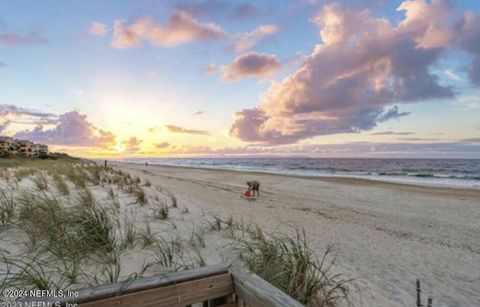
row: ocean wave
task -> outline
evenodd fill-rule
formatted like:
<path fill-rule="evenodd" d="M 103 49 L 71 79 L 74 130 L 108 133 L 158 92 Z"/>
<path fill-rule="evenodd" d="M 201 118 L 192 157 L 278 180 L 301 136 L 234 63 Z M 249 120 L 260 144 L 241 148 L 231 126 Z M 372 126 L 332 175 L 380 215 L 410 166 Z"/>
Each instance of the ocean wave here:
<path fill-rule="evenodd" d="M 469 188 L 480 188 L 480 160 L 401 159 L 341 159 L 287 158 L 206 158 L 160 158 L 156 159 L 131 159 L 127 162 L 140 163 L 148 162 L 152 164 L 189 167 L 198 168 L 223 169 L 242 171 L 250 171 L 301 176 L 328 177 L 344 177 L 368 179 L 389 182 L 405 183 L 419 185 L 460 187 Z"/>

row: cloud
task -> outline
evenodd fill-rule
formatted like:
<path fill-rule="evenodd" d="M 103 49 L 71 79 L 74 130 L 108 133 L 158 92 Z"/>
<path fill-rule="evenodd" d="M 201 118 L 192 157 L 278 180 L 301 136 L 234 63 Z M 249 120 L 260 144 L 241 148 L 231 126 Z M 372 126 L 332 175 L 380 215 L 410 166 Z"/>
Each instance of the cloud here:
<path fill-rule="evenodd" d="M 384 114 L 380 115 L 377 119 L 378 122 L 382 122 L 387 121 L 393 119 L 398 119 L 398 118 L 410 115 L 410 112 L 399 112 L 398 107 L 399 106 L 393 106 L 393 107 L 387 110 L 386 111 Z"/>
<path fill-rule="evenodd" d="M 382 132 L 373 133 L 370 135 L 411 135 L 416 133 L 410 132 L 400 132 L 388 131 L 384 131 Z"/>
<path fill-rule="evenodd" d="M 428 138 L 410 137 L 399 137 L 398 140 L 413 142 L 421 141 L 422 142 L 436 141 L 440 141 L 442 139 L 436 138 Z"/>
<path fill-rule="evenodd" d="M 457 105 L 460 105 L 467 109 L 473 109 L 480 108 L 480 97 L 476 94 L 478 93 L 472 93 L 474 94 L 470 94 L 459 96 L 454 103 Z"/>
<path fill-rule="evenodd" d="M 468 69 L 469 77 L 472 83 L 476 85 L 480 85 L 480 17 L 472 12 L 466 12 L 462 21 L 458 23 L 460 32 L 457 36 L 460 46 L 472 56 L 472 60 Z"/>
<path fill-rule="evenodd" d="M 294 143 L 299 140 L 320 135 L 357 132 L 374 128 L 380 122 L 408 115 L 407 111 L 401 113 L 397 105 L 422 101 L 445 99 L 454 97 L 454 88 L 439 83 L 439 77 L 432 72 L 432 68 L 457 44 L 472 54 L 473 58 L 470 74 L 471 81 L 480 81 L 480 65 L 475 65 L 475 61 L 480 59 L 480 35 L 476 35 L 480 28 L 476 15 L 466 14 L 459 26 L 451 26 L 455 16 L 453 10 L 444 0 L 436 0 L 429 3 L 422 0 L 404 1 L 397 10 L 405 13 L 405 17 L 394 25 L 386 19 L 372 16 L 369 10 L 358 11 L 338 4 L 326 5 L 314 20 L 319 27 L 321 41 L 298 69 L 279 82 L 274 82 L 262 96 L 259 104 L 256 108 L 237 111 L 229 134 L 245 141 L 272 144 Z M 477 80 L 477 66 L 479 75 Z"/>
<path fill-rule="evenodd" d="M 122 145 L 126 147 L 125 148 L 123 152 L 127 154 L 133 154 L 139 151 L 140 149 L 140 145 L 143 141 L 138 139 L 137 137 L 130 137 L 129 139 L 122 142 Z"/>
<path fill-rule="evenodd" d="M 24 115 L 41 118 L 52 118 L 56 117 L 56 115 L 52 113 L 48 113 L 30 109 L 20 107 L 13 105 L 4 104 L 0 104 L 0 117 L 4 117 L 12 115 L 15 116 L 19 116 Z"/>
<path fill-rule="evenodd" d="M 461 77 L 459 75 L 452 71 L 447 69 L 447 70 L 444 71 L 444 74 L 450 79 L 454 81 L 462 81 Z"/>
<path fill-rule="evenodd" d="M 13 136 L 16 138 L 25 139 L 50 145 L 61 145 L 85 147 L 106 147 L 115 144 L 115 136 L 111 132 L 100 129 L 94 126 L 87 120 L 87 116 L 81 114 L 76 111 L 71 111 L 58 116 L 57 123 L 55 127 L 51 129 L 45 129 L 41 126 L 37 126 L 32 130 L 27 130 L 18 132 Z"/>
<path fill-rule="evenodd" d="M 108 28 L 105 24 L 98 22 L 92 22 L 92 23 L 89 29 L 89 33 L 90 35 L 99 36 L 105 36 L 108 32 Z"/>
<path fill-rule="evenodd" d="M 474 144 L 480 145 L 480 138 L 469 138 L 465 139 L 462 139 L 461 142 L 468 143 L 476 143 Z"/>
<path fill-rule="evenodd" d="M 222 28 L 214 23 L 201 23 L 189 14 L 185 12 L 176 12 L 170 17 L 166 26 L 163 26 L 150 17 L 143 17 L 138 19 L 129 25 L 125 25 L 122 21 L 116 20 L 114 24 L 114 35 L 111 45 L 115 48 L 123 49 L 128 48 L 140 48 L 145 40 L 154 46 L 159 47 L 171 47 L 181 44 L 199 41 L 212 41 L 225 39 L 229 36 Z"/>
<path fill-rule="evenodd" d="M 240 53 L 248 50 L 252 48 L 260 41 L 266 37 L 273 35 L 279 31 L 279 27 L 275 25 L 271 24 L 265 24 L 267 25 L 262 25 L 250 32 L 241 33 L 235 36 L 232 43 L 232 46 L 235 51 Z"/>
<path fill-rule="evenodd" d="M 5 124 L 15 123 L 37 125 L 55 124 L 57 121 L 57 115 L 51 113 L 47 113 L 35 110 L 24 108 L 18 107 L 14 105 L 0 104 L 0 121 L 4 123 L 5 127 L 2 129 L 4 129 L 9 125 Z"/>
<path fill-rule="evenodd" d="M 217 68 L 214 64 L 210 63 L 212 64 L 208 64 L 203 70 L 203 73 L 208 74 L 215 74 L 217 72 Z"/>
<path fill-rule="evenodd" d="M 0 133 L 4 133 L 3 132 L 8 126 L 11 122 L 10 120 L 6 120 L 0 123 Z"/>
<path fill-rule="evenodd" d="M 15 47 L 28 45 L 35 44 L 44 44 L 49 41 L 44 37 L 38 33 L 32 32 L 26 34 L 22 34 L 13 32 L 7 32 L 5 33 L 0 33 L 0 46 L 5 47 Z"/>
<path fill-rule="evenodd" d="M 281 65 L 276 56 L 277 55 L 261 53 L 250 52 L 234 59 L 233 63 L 222 67 L 222 72 L 223 74 L 222 79 L 225 81 L 236 81 L 242 79 L 251 77 L 264 78 L 269 76 L 281 69 Z"/>
<path fill-rule="evenodd" d="M 169 146 L 171 145 L 167 142 L 161 142 L 163 143 L 159 143 L 155 144 L 155 147 L 159 149 L 163 149 L 171 147 Z"/>
<path fill-rule="evenodd" d="M 461 157 L 480 158 L 480 140 L 476 139 L 469 139 L 456 142 L 439 142 L 431 143 L 427 142 L 421 143 L 408 143 L 404 142 L 390 143 L 354 142 L 339 144 L 305 145 L 285 145 L 273 147 L 257 146 L 226 147 L 222 148 L 213 148 L 206 146 L 181 146 L 170 151 L 171 154 L 200 155 L 221 156 L 225 155 L 232 156 L 236 155 L 241 156 L 267 156 L 271 155 L 280 156 L 304 155 L 310 157 L 419 157 L 456 158 Z"/>
<path fill-rule="evenodd" d="M 168 125 L 164 126 L 171 132 L 178 133 L 192 134 L 201 135 L 210 135 L 211 133 L 209 131 L 201 130 L 188 129 L 183 127 L 172 125 Z"/>

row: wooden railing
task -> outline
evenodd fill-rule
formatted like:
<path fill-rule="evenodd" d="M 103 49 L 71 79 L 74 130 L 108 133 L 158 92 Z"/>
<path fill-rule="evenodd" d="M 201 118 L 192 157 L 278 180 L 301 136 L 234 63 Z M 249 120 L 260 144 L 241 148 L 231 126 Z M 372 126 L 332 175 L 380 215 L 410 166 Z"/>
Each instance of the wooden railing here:
<path fill-rule="evenodd" d="M 55 303 L 54 306 L 73 306 L 69 304 L 75 303 L 82 307 L 99 306 L 105 307 L 116 306 L 193 306 L 253 307 L 260 306 L 297 307 L 304 306 L 258 276 L 236 265 L 230 266 L 209 266 L 187 271 L 183 271 L 141 278 L 128 282 L 108 284 L 79 290 L 76 298 L 68 298 L 44 299 L 45 303 Z"/>

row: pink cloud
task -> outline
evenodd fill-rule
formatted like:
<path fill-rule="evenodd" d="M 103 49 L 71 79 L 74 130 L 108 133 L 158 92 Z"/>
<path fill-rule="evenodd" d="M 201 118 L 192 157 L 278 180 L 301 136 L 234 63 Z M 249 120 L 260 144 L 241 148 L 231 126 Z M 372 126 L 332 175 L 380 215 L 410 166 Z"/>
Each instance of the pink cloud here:
<path fill-rule="evenodd" d="M 55 114 L 43 112 L 35 110 L 18 107 L 14 105 L 0 104 L 0 132 L 5 131 L 9 125 L 13 123 L 17 123 L 31 125 L 40 125 L 57 124 L 57 117 Z"/>
<path fill-rule="evenodd" d="M 163 143 L 159 143 L 155 144 L 155 147 L 159 149 L 163 149 L 171 147 L 169 146 L 171 145 L 167 142 L 161 142 Z"/>
<path fill-rule="evenodd" d="M 34 32 L 26 34 L 21 34 L 13 32 L 9 32 L 5 33 L 0 33 L 0 46 L 9 47 L 14 47 L 35 44 L 44 44 L 48 42 L 48 40 L 39 34 Z"/>
<path fill-rule="evenodd" d="M 452 98 L 455 90 L 439 83 L 439 77 L 430 69 L 459 42 L 461 47 L 472 54 L 473 62 L 470 73 L 473 82 L 477 73 L 480 81 L 480 71 L 475 64 L 480 58 L 480 34 L 477 15 L 467 15 L 457 27 L 452 26 L 454 10 L 442 0 L 434 0 L 430 3 L 420 0 L 402 2 L 398 10 L 405 12 L 405 18 L 396 24 L 391 24 L 387 19 L 374 17 L 368 10 L 358 11 L 336 4 L 325 6 L 314 20 L 319 27 L 321 41 L 298 69 L 281 81 L 273 83 L 263 95 L 257 108 L 237 111 L 230 131 L 231 135 L 246 141 L 270 144 L 292 143 L 305 138 L 328 134 L 355 132 L 372 129 L 379 122 L 408 115 L 391 105 L 435 99 Z"/>
<path fill-rule="evenodd" d="M 107 147 L 113 145 L 115 142 L 115 135 L 109 131 L 105 131 L 96 127 L 87 120 L 87 116 L 81 114 L 76 111 L 71 111 L 58 116 L 56 127 L 49 129 L 44 129 L 43 126 L 38 126 L 31 130 L 27 130 L 19 132 L 14 135 L 14 138 L 25 139 L 50 145 L 62 145 L 84 147 Z"/>
<path fill-rule="evenodd" d="M 237 52 L 244 52 L 250 49 L 256 45 L 260 41 L 266 37 L 273 35 L 279 31 L 279 27 L 275 25 L 269 24 L 265 24 L 267 25 L 262 25 L 250 32 L 246 32 L 238 34 L 234 37 L 232 45 L 233 49 Z"/>
<path fill-rule="evenodd" d="M 201 135 L 210 135 L 211 133 L 209 131 L 201 130 L 190 129 L 178 126 L 172 125 L 168 125 L 164 126 L 171 132 L 178 133 L 192 134 Z"/>
<path fill-rule="evenodd" d="M 216 68 L 215 64 L 211 63 L 209 64 L 203 69 L 203 73 L 208 74 L 215 74 L 217 71 L 217 66 Z"/>
<path fill-rule="evenodd" d="M 112 42 L 113 47 L 122 49 L 127 48 L 139 48 L 145 40 L 156 47 L 171 47 L 176 45 L 198 41 L 211 41 L 225 39 L 228 35 L 222 28 L 214 23 L 202 23 L 187 13 L 183 12 L 176 12 L 170 17 L 166 26 L 163 26 L 150 17 L 142 17 L 129 25 L 125 25 L 122 21 L 116 20 L 114 24 L 114 36 Z"/>
<path fill-rule="evenodd" d="M 272 54 L 268 54 L 252 52 L 239 56 L 230 64 L 222 67 L 222 72 L 223 74 L 222 79 L 225 81 L 234 81 L 251 77 L 263 78 L 268 77 L 281 69 L 281 65 L 276 56 Z"/>
<path fill-rule="evenodd" d="M 131 154 L 133 154 L 139 151 L 140 149 L 140 145 L 143 141 L 138 139 L 137 137 L 130 137 L 129 139 L 122 142 L 122 146 L 123 144 L 125 146 L 124 153 Z"/>
<path fill-rule="evenodd" d="M 105 24 L 98 22 L 93 22 L 90 27 L 89 29 L 89 33 L 90 35 L 99 36 L 105 36 L 108 32 L 108 28 Z"/>

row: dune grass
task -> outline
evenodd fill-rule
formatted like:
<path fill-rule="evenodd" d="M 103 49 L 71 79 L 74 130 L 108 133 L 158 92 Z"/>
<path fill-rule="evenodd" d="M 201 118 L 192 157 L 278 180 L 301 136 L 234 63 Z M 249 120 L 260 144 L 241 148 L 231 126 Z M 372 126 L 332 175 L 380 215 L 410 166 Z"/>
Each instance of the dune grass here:
<path fill-rule="evenodd" d="M 139 239 L 142 245 L 142 248 L 146 248 L 151 246 L 157 242 L 157 239 L 155 233 L 153 233 L 151 228 L 150 223 L 147 223 L 145 229 L 141 230 L 139 234 Z"/>
<path fill-rule="evenodd" d="M 0 224 L 5 225 L 11 224 L 22 232 L 20 242 L 24 243 L 25 251 L 32 257 L 14 256 L 0 249 L 0 281 L 3 276 L 2 289 L 6 287 L 21 288 L 51 289 L 81 285 L 92 285 L 100 283 L 132 280 L 141 276 L 149 269 L 168 271 L 185 269 L 205 264 L 199 251 L 184 251 L 185 247 L 179 238 L 167 239 L 168 235 L 163 235 L 153 231 L 149 224 L 144 228 L 137 229 L 134 216 L 130 219 L 125 218 L 123 223 L 119 222 L 119 215 L 123 213 L 118 191 L 121 189 L 129 194 L 120 196 L 135 200 L 130 205 L 136 204 L 142 206 L 148 204 L 148 197 L 145 189 L 150 189 L 155 200 L 165 193 L 157 193 L 148 180 L 140 187 L 141 179 L 112 168 L 105 168 L 79 160 L 75 161 L 42 161 L 12 160 L 2 165 L 9 168 L 0 168 L 0 182 L 3 178 L 6 185 L 11 185 L 22 181 L 22 188 L 11 193 L 6 189 L 0 189 Z M 145 262 L 139 271 L 128 274 L 121 260 L 124 252 L 134 250 L 138 244 L 151 252 L 155 261 Z M 163 205 L 157 210 L 156 219 L 168 219 L 169 213 L 167 205 Z M 92 191 L 102 189 L 108 197 L 108 204 L 96 197 Z M 14 174 L 15 181 L 9 183 L 10 174 Z M 173 208 L 175 196 L 169 193 Z M 23 181 L 27 177 L 30 181 Z"/>
<path fill-rule="evenodd" d="M 16 203 L 12 194 L 6 190 L 2 188 L 0 190 L 0 224 L 2 225 L 6 225 L 11 222 L 13 218 L 15 213 Z"/>
<path fill-rule="evenodd" d="M 155 212 L 154 217 L 155 219 L 164 220 L 168 218 L 169 214 L 169 208 L 165 205 L 161 205 Z"/>
<path fill-rule="evenodd" d="M 139 186 L 135 186 L 133 193 L 134 194 L 136 198 L 136 202 L 140 204 L 140 205 L 144 205 L 148 203 L 147 195 L 146 194 L 144 190 Z"/>
<path fill-rule="evenodd" d="M 21 257 L 0 250 L 0 288 L 11 287 L 21 289 L 51 289 L 94 285 L 107 282 L 130 281 L 143 275 L 150 270 L 158 272 L 183 270 L 205 265 L 202 253 L 211 237 L 208 233 L 215 232 L 215 238 L 224 237 L 227 250 L 232 250 L 231 256 L 241 260 L 249 269 L 299 301 L 310 306 L 335 306 L 341 301 L 348 302 L 349 291 L 352 280 L 335 272 L 335 256 L 332 246 L 328 246 L 319 259 L 310 248 L 304 231 L 296 230 L 293 236 L 265 234 L 259 227 L 238 222 L 231 217 L 225 219 L 215 216 L 200 220 L 183 239 L 176 230 L 188 211 L 187 207 L 177 209 L 177 198 L 171 192 L 147 183 L 140 186 L 140 179 L 113 168 L 105 168 L 81 161 L 67 161 L 63 162 L 39 161 L 38 166 L 28 160 L 23 164 L 10 161 L 16 168 L 1 171 L 4 178 L 13 176 L 21 188 L 10 189 L 0 188 L 0 225 L 8 227 L 17 227 L 22 233 L 19 241 L 24 243 L 26 249 Z M 131 273 L 122 261 L 123 253 L 133 253 L 139 250 L 148 251 L 154 260 L 147 261 L 135 272 Z M 154 215 L 143 217 L 147 222 L 142 226 L 136 225 L 135 209 Z M 135 210 L 127 211 L 128 206 L 133 206 Z M 168 231 L 162 229 L 171 224 Z M 29 183 L 31 188 L 22 188 Z M 147 205 L 150 198 L 152 204 Z"/>
<path fill-rule="evenodd" d="M 304 230 L 295 229 L 295 236 L 266 235 L 258 226 L 235 224 L 230 234 L 230 238 L 236 243 L 231 246 L 235 255 L 252 271 L 300 302 L 312 306 L 335 306 L 341 301 L 349 304 L 349 293 L 351 286 L 354 286 L 354 280 L 333 271 L 336 257 L 333 251 L 333 245 L 328 245 L 322 256 L 318 259 L 314 251 L 310 249 Z"/>
<path fill-rule="evenodd" d="M 52 175 L 53 181 L 58 191 L 64 196 L 69 195 L 70 191 L 68 184 L 66 182 L 61 174 L 57 173 L 53 173 Z"/>
<path fill-rule="evenodd" d="M 41 191 L 49 190 L 48 189 L 48 179 L 46 175 L 44 173 L 40 172 L 33 178 L 33 180 L 37 189 Z"/>

